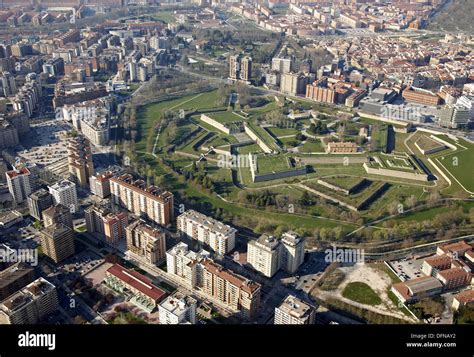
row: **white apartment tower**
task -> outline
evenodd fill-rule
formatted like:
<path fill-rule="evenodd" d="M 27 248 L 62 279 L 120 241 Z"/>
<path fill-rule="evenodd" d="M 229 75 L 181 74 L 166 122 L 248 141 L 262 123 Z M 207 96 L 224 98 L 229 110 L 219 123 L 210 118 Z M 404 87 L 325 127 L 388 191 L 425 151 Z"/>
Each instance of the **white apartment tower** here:
<path fill-rule="evenodd" d="M 189 250 L 188 245 L 182 242 L 181 242 L 166 252 L 167 272 L 185 280 L 188 285 L 194 287 L 203 285 L 199 278 L 203 275 L 199 270 L 201 268 L 199 264 L 205 258 L 209 257 L 209 252 L 202 250 L 197 253 Z"/>
<path fill-rule="evenodd" d="M 280 256 L 280 242 L 274 236 L 263 235 L 257 240 L 251 241 L 248 243 L 247 262 L 255 269 L 268 277 L 272 277 L 280 268 L 279 260 Z"/>
<path fill-rule="evenodd" d="M 158 306 L 160 323 L 161 324 L 175 325 L 180 324 L 196 324 L 196 312 L 197 300 L 178 291 L 172 295 L 168 297 Z"/>
<path fill-rule="evenodd" d="M 281 239 L 282 245 L 282 249 L 280 263 L 281 268 L 287 272 L 291 274 L 295 273 L 303 262 L 304 260 L 304 239 L 300 237 L 294 232 L 289 231 L 283 234 Z"/>
<path fill-rule="evenodd" d="M 280 268 L 291 274 L 295 273 L 304 260 L 304 239 L 300 237 L 295 232 L 285 232 L 279 240 L 273 236 L 263 235 L 258 239 L 248 243 L 247 261 L 249 265 L 267 277 L 272 277 Z"/>
<path fill-rule="evenodd" d="M 22 169 L 7 171 L 5 175 L 6 175 L 7 183 L 9 191 L 13 198 L 16 204 L 20 204 L 27 200 L 28 197 L 32 192 L 30 177 L 30 171 L 26 168 L 20 168 Z"/>
<path fill-rule="evenodd" d="M 315 314 L 315 309 L 310 305 L 304 302 L 300 299 L 292 295 L 288 295 L 285 299 L 281 305 L 275 308 L 274 324 L 294 325 L 297 324 L 314 324 Z"/>
<path fill-rule="evenodd" d="M 215 252 L 222 255 L 227 253 L 234 249 L 235 245 L 235 236 L 238 231 L 234 228 L 219 221 L 193 210 L 189 210 L 177 217 L 177 227 L 179 232 L 183 235 L 203 243 Z"/>
<path fill-rule="evenodd" d="M 50 192 L 53 197 L 54 204 L 61 204 L 69 208 L 72 213 L 76 212 L 78 208 L 78 201 L 76 189 L 76 185 L 72 182 L 67 180 L 63 180 L 51 186 L 48 186 Z"/>

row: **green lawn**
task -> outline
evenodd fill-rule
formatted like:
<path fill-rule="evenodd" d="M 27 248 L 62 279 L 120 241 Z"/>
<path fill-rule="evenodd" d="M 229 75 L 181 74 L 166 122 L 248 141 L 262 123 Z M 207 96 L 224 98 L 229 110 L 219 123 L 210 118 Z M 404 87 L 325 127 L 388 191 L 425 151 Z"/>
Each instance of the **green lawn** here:
<path fill-rule="evenodd" d="M 323 152 L 325 151 L 323 146 L 320 140 L 318 139 L 308 139 L 303 145 L 298 148 L 299 151 L 303 153 L 319 152 Z"/>
<path fill-rule="evenodd" d="M 257 170 L 259 174 L 267 173 L 283 171 L 287 170 L 291 168 L 288 157 L 280 155 L 276 155 L 274 156 L 259 156 L 257 159 Z"/>
<path fill-rule="evenodd" d="M 230 111 L 221 111 L 223 112 L 204 113 L 208 116 L 222 124 L 235 122 L 244 121 L 246 120 Z"/>
<path fill-rule="evenodd" d="M 256 123 L 250 121 L 248 124 L 251 130 L 266 144 L 272 149 L 276 151 L 279 151 L 279 147 L 275 141 L 275 139 L 264 129 L 257 124 Z"/>
<path fill-rule="evenodd" d="M 325 181 L 332 184 L 345 189 L 350 189 L 361 182 L 363 178 L 352 176 L 337 176 L 333 177 L 329 177 L 321 178 Z"/>
<path fill-rule="evenodd" d="M 436 161 L 440 163 L 458 180 L 465 189 L 473 193 L 474 193 L 474 178 L 473 180 L 474 170 L 473 166 L 474 158 L 474 145 L 464 140 L 460 139 L 457 144 L 459 150 L 453 151 L 449 154 L 440 154 Z"/>
<path fill-rule="evenodd" d="M 167 23 L 172 23 L 176 21 L 176 19 L 172 12 L 167 11 L 165 12 L 159 12 L 152 15 L 152 18 L 156 21 L 161 21 Z"/>
<path fill-rule="evenodd" d="M 247 145 L 239 147 L 238 150 L 239 154 L 244 155 L 244 154 L 253 153 L 262 153 L 262 151 L 258 145 L 256 144 L 249 144 L 251 145 Z"/>
<path fill-rule="evenodd" d="M 140 140 L 136 142 L 136 151 L 144 151 L 151 152 L 154 143 L 155 131 L 161 118 L 162 113 L 166 110 L 171 110 L 188 109 L 188 106 L 197 95 L 193 94 L 179 98 L 150 104 L 140 108 L 137 112 L 137 125 L 140 135 Z M 204 94 L 198 97 L 202 97 Z M 186 102 L 190 100 L 191 102 Z"/>
<path fill-rule="evenodd" d="M 371 305 L 379 305 L 382 301 L 380 297 L 374 292 L 370 286 L 362 282 L 351 282 L 345 287 L 342 293 L 343 297 L 362 304 Z"/>
<path fill-rule="evenodd" d="M 285 128 L 271 127 L 266 128 L 266 129 L 272 136 L 277 137 L 283 136 L 294 135 L 298 134 L 299 132 L 300 131 L 295 128 Z"/>

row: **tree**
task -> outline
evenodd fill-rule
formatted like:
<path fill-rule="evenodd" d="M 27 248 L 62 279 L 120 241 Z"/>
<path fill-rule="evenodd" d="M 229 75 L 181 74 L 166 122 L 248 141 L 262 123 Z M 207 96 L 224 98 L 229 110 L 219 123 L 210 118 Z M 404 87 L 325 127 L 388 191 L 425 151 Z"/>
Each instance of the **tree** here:
<path fill-rule="evenodd" d="M 411 195 L 411 196 L 407 198 L 405 202 L 408 208 L 412 208 L 416 205 L 417 199 L 414 195 Z"/>

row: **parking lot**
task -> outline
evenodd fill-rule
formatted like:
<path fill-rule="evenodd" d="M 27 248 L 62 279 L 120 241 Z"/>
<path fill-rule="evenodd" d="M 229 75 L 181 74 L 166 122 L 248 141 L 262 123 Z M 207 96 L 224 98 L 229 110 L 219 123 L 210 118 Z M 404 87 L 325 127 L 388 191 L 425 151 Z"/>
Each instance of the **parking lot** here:
<path fill-rule="evenodd" d="M 393 261 L 389 262 L 390 265 L 402 281 L 418 278 L 424 276 L 424 274 L 421 270 L 423 263 L 423 259 L 411 259 L 407 260 L 403 260 Z"/>
<path fill-rule="evenodd" d="M 89 250 L 80 253 L 68 260 L 67 263 L 62 266 L 62 269 L 68 272 L 77 272 L 81 275 L 85 275 L 104 261 L 103 259 L 93 252 Z"/>
<path fill-rule="evenodd" d="M 67 134 L 71 128 L 70 124 L 64 121 L 59 121 L 56 119 L 31 125 L 32 134 L 31 132 L 32 141 L 30 141 L 31 146 L 25 148 L 25 150 L 18 152 L 19 156 L 25 159 L 30 163 L 40 164 L 46 166 L 47 166 L 64 159 L 67 154 Z"/>

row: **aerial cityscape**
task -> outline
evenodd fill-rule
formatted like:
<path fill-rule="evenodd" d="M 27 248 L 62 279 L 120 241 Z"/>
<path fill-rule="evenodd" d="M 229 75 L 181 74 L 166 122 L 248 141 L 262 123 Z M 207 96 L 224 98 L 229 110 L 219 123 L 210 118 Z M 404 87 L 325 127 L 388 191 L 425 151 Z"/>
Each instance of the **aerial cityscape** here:
<path fill-rule="evenodd" d="M 0 325 L 198 325 L 204 330 L 213 325 L 464 325 L 474 323 L 474 27 L 474 1 L 465 0 L 0 0 Z"/>

